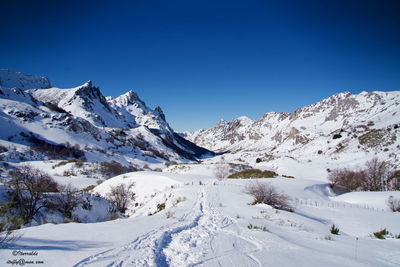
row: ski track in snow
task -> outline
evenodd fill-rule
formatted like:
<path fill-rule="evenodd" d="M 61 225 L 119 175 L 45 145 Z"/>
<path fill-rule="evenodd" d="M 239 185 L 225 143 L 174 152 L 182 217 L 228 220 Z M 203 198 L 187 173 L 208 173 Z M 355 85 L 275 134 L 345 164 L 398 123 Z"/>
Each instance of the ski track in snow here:
<path fill-rule="evenodd" d="M 205 265 L 210 266 L 223 266 L 237 262 L 247 262 L 247 266 L 262 266 L 261 262 L 256 258 L 253 254 L 261 250 L 262 246 L 259 242 L 249 237 L 243 236 L 240 229 L 232 218 L 223 215 L 215 208 L 218 202 L 218 196 L 217 191 L 212 195 L 213 199 L 209 200 L 209 194 L 211 194 L 211 187 L 207 185 L 200 187 L 197 200 L 191 212 L 184 215 L 176 222 L 159 228 L 140 236 L 125 246 L 104 251 L 86 258 L 74 265 L 76 267 L 92 265 L 93 266 L 199 266 Z M 229 225 L 235 230 L 228 230 Z"/>

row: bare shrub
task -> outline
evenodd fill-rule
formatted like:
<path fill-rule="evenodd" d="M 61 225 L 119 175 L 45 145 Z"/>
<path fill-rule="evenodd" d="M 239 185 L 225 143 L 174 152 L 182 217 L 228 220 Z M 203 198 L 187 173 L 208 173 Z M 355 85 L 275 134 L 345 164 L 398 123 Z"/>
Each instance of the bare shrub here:
<path fill-rule="evenodd" d="M 175 218 L 174 217 L 175 212 L 171 211 L 167 211 L 166 214 L 165 213 L 167 219 L 171 218 Z"/>
<path fill-rule="evenodd" d="M 329 173 L 328 178 L 332 185 L 337 185 L 342 186 L 351 191 L 356 191 L 360 190 L 365 191 L 379 191 L 396 190 L 400 189 L 400 175 L 399 171 L 393 171 L 393 169 L 388 163 L 384 161 L 380 161 L 376 158 L 366 162 L 364 170 L 354 171 L 346 169 L 337 169 L 333 170 Z"/>
<path fill-rule="evenodd" d="M 10 172 L 10 178 L 9 185 L 11 190 L 11 194 L 17 206 L 21 211 L 25 223 L 27 223 L 43 208 L 48 204 L 49 197 L 48 192 L 58 192 L 58 184 L 47 174 L 37 169 L 27 166 L 25 166 Z"/>
<path fill-rule="evenodd" d="M 254 197 L 252 204 L 253 205 L 257 204 L 262 203 L 269 205 L 277 209 L 292 211 L 292 207 L 289 203 L 290 199 L 287 195 L 283 193 L 279 193 L 276 188 L 271 185 L 267 183 L 251 182 L 245 187 L 244 192 Z"/>
<path fill-rule="evenodd" d="M 393 196 L 389 196 L 389 197 L 386 202 L 387 202 L 387 204 L 390 210 L 394 212 L 400 212 L 400 199 L 394 198 Z"/>
<path fill-rule="evenodd" d="M 100 170 L 102 175 L 104 176 L 111 177 L 125 173 L 137 171 L 137 170 L 135 167 L 131 166 L 127 167 L 115 161 L 110 161 L 112 162 L 101 162 L 100 165 Z"/>
<path fill-rule="evenodd" d="M 216 178 L 220 181 L 224 180 L 229 174 L 229 167 L 225 164 L 216 164 L 215 168 L 214 169 L 214 174 Z"/>
<path fill-rule="evenodd" d="M 121 213 L 125 213 L 126 210 L 128 205 L 131 200 L 134 201 L 136 197 L 134 192 L 130 192 L 131 188 L 136 184 L 133 183 L 129 185 L 124 184 L 120 184 L 116 186 L 112 186 L 110 192 L 107 196 L 107 200 L 108 200 L 117 207 L 117 208 Z"/>
<path fill-rule="evenodd" d="M 388 190 L 387 186 L 386 185 L 391 175 L 391 171 L 389 166 L 387 162 L 381 161 L 380 161 L 376 158 L 374 158 L 366 163 L 366 168 L 364 172 L 365 174 L 365 178 L 363 186 L 363 189 L 367 191 L 383 191 Z"/>
<path fill-rule="evenodd" d="M 330 181 L 333 186 L 340 186 L 344 187 L 348 190 L 351 191 L 355 191 L 359 189 L 363 186 L 364 182 L 364 173 L 361 171 L 351 171 L 345 168 L 341 169 L 335 169 L 330 172 L 328 176 L 328 180 Z"/>
<path fill-rule="evenodd" d="M 240 171 L 235 173 L 228 176 L 228 178 L 269 178 L 273 178 L 278 175 L 278 174 L 272 171 L 267 170 L 263 171 L 258 169 L 248 169 L 246 170 Z"/>
<path fill-rule="evenodd" d="M 13 231 L 20 228 L 22 223 L 22 219 L 20 215 L 12 208 L 12 202 L 8 202 L 1 205 L 0 206 L 0 248 L 4 247 L 20 238 L 21 236 L 19 235 L 15 235 Z"/>
<path fill-rule="evenodd" d="M 72 218 L 72 213 L 73 209 L 79 205 L 82 201 L 80 196 L 78 195 L 79 190 L 71 186 L 71 184 L 66 185 L 68 186 L 60 186 L 59 189 L 61 193 L 60 194 L 56 194 L 51 197 L 51 202 L 53 206 L 53 209 L 57 209 L 59 211 L 64 215 L 69 218 Z"/>
<path fill-rule="evenodd" d="M 72 157 L 76 159 L 85 159 L 85 154 L 83 150 L 81 150 L 79 144 L 72 145 L 68 143 L 55 145 L 48 142 L 40 139 L 35 136 L 31 135 L 32 136 L 26 136 L 29 142 L 33 144 L 30 148 L 31 150 L 41 152 L 53 159 L 66 159 Z"/>

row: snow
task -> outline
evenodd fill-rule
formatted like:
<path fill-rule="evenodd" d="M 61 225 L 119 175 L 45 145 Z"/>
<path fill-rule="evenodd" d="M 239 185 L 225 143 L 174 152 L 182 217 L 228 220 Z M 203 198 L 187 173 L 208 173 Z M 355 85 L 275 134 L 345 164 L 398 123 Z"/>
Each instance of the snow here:
<path fill-rule="evenodd" d="M 21 259 L 44 262 L 40 266 L 326 266 L 400 266 L 400 223 L 400 212 L 390 212 L 385 201 L 391 196 L 400 199 L 400 192 L 353 192 L 337 195 L 328 184 L 329 169 L 345 167 L 355 169 L 362 167 L 366 161 L 374 157 L 398 164 L 399 130 L 394 126 L 399 124 L 400 92 L 364 92 L 358 95 L 340 93 L 292 113 L 268 113 L 254 121 L 244 115 L 230 122 L 222 120 L 214 128 L 184 134 L 198 144 L 228 153 L 192 163 L 165 143 L 165 139 L 181 148 L 167 122 L 162 118 L 160 109 L 151 109 L 132 91 L 115 98 L 102 96 L 99 90 L 89 82 L 75 88 L 66 89 L 52 88 L 46 78 L 0 70 L 0 151 L 3 169 L 29 165 L 49 173 L 58 183 L 80 189 L 95 186 L 89 193 L 81 191 L 81 197 L 89 199 L 92 207 L 89 212 L 81 204 L 71 214 L 82 223 L 63 223 L 64 219 L 57 211 L 45 215 L 47 223 L 40 225 L 27 225 L 15 232 L 22 238 L 0 251 L 0 266 L 9 265 Z M 254 180 L 239 179 L 215 180 L 215 171 L 220 166 L 239 169 L 252 168 L 276 171 L 279 175 L 275 178 L 256 180 L 261 183 L 268 183 L 289 196 L 293 212 L 278 210 L 265 204 L 250 205 L 252 197 L 244 192 L 245 187 Z M 26 137 L 27 133 L 51 143 L 69 143 L 84 148 L 86 161 L 79 162 L 48 159 L 31 150 Z M 124 165 L 151 168 L 163 168 L 166 161 L 178 161 L 160 172 L 140 171 L 109 177 L 91 172 L 101 162 L 114 160 Z M 129 188 L 131 195 L 125 217 L 118 218 L 108 200 L 112 188 L 122 184 Z M 384 142 L 395 139 L 392 143 L 370 147 L 360 144 L 358 138 L 371 130 L 384 130 Z M 8 201 L 5 183 L 9 173 L 5 170 L 0 173 L 0 200 Z M 386 228 L 390 233 L 385 240 L 377 240 L 372 233 Z M 68 113 L 51 110 L 44 102 L 56 103 Z M 13 255 L 13 251 L 22 252 L 37 251 L 37 256 Z M 151 149 L 164 153 L 169 160 L 152 155 Z M 330 234 L 330 228 L 334 223 L 340 230 L 339 235 Z M 343 136 L 337 140 L 331 137 L 339 132 Z M 284 178 L 289 174 L 295 178 Z"/>
<path fill-rule="evenodd" d="M 42 77 L 30 74 L 24 74 L 19 72 L 15 72 L 7 69 L 0 69 L 0 87 L 13 88 L 18 88 L 24 90 L 28 89 L 47 88 L 51 87 L 50 83 L 47 77 Z"/>
<path fill-rule="evenodd" d="M 400 240 L 392 238 L 385 240 L 379 240 L 372 237 L 372 233 L 385 228 L 394 234 L 400 234 L 400 214 L 381 209 L 383 200 L 389 195 L 399 196 L 398 192 L 356 192 L 337 196 L 330 190 L 328 184 L 306 179 L 290 179 L 282 177 L 258 180 L 263 183 L 269 183 L 291 197 L 294 212 L 278 211 L 265 204 L 249 205 L 253 198 L 242 191 L 249 181 L 240 179 L 217 181 L 210 175 L 201 175 L 196 173 L 210 173 L 210 164 L 194 164 L 185 173 L 159 172 L 135 172 L 117 176 L 106 181 L 92 191 L 101 195 L 107 195 L 111 187 L 120 184 L 135 184 L 133 189 L 137 197 L 135 201 L 141 204 L 129 218 L 91 224 L 73 223 L 53 225 L 48 224 L 26 228 L 19 231 L 24 235 L 11 247 L 0 251 L 0 261 L 15 259 L 12 255 L 13 250 L 38 251 L 36 258 L 44 261 L 44 266 L 228 266 L 311 266 L 363 266 L 394 266 L 400 264 Z M 341 229 L 339 235 L 331 235 L 329 230 L 333 223 Z M 166 203 L 165 209 L 157 212 L 155 207 L 162 202 Z M 262 229 L 248 229 L 249 224 Z"/>
<path fill-rule="evenodd" d="M 332 200 L 336 201 L 340 201 L 355 204 L 362 205 L 368 207 L 379 209 L 384 209 L 384 210 L 388 209 L 387 203 L 387 199 L 391 196 L 396 197 L 394 198 L 400 199 L 400 191 L 389 191 L 385 192 L 352 192 L 343 194 L 339 196 L 333 197 Z"/>

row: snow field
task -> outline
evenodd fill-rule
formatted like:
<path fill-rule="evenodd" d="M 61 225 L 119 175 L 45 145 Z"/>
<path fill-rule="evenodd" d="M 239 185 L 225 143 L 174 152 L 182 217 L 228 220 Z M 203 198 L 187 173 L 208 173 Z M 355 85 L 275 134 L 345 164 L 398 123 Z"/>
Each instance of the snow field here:
<path fill-rule="evenodd" d="M 363 207 L 361 201 L 369 197 L 360 197 L 371 193 L 351 193 L 334 197 L 327 184 L 318 183 L 314 180 L 280 178 L 268 179 L 258 179 L 263 183 L 268 182 L 291 197 L 295 212 L 279 211 L 265 204 L 251 205 L 252 197 L 242 192 L 249 180 L 238 179 L 219 182 L 210 177 L 193 174 L 183 174 L 148 172 L 136 172 L 118 176 L 108 180 L 93 190 L 100 195 L 106 195 L 111 186 L 123 183 L 129 184 L 135 182 L 136 201 L 144 204 L 130 208 L 131 217 L 102 223 L 84 224 L 73 223 L 56 225 L 48 224 L 22 229 L 23 236 L 15 245 L 17 249 L 37 250 L 45 260 L 45 266 L 59 265 L 66 266 L 264 266 L 307 266 L 311 264 L 319 266 L 395 266 L 400 263 L 400 239 L 377 240 L 371 237 L 372 233 L 385 228 L 395 234 L 400 233 L 399 214 L 377 208 L 385 201 L 386 194 L 374 198 L 375 209 Z M 333 223 L 341 229 L 339 235 L 331 235 L 329 229 Z M 10 249 L 0 251 L 0 260 L 10 258 Z M 158 203 L 165 203 L 165 210 L 157 211 Z M 195 172 L 199 171 L 201 167 L 196 165 Z M 208 166 L 203 166 L 206 173 Z M 366 206 L 374 203 L 366 202 Z"/>

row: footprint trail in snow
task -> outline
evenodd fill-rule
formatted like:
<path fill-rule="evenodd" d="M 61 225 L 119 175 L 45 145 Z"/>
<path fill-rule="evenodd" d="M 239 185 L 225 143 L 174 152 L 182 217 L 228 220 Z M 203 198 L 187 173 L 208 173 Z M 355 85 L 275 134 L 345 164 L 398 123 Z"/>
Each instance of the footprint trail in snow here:
<path fill-rule="evenodd" d="M 109 250 L 93 255 L 78 262 L 75 266 L 180 266 L 199 266 L 203 265 L 212 266 L 226 266 L 245 261 L 247 266 L 261 266 L 260 262 L 253 254 L 262 249 L 262 245 L 257 241 L 240 234 L 240 227 L 230 227 L 235 225 L 234 220 L 229 217 L 222 215 L 216 208 L 218 201 L 218 194 L 209 186 L 200 186 L 197 200 L 193 209 L 180 218 L 177 222 L 163 226 L 138 237 L 133 241 L 122 247 Z M 237 230 L 228 230 L 229 227 Z"/>

